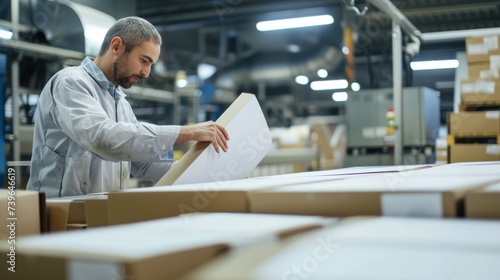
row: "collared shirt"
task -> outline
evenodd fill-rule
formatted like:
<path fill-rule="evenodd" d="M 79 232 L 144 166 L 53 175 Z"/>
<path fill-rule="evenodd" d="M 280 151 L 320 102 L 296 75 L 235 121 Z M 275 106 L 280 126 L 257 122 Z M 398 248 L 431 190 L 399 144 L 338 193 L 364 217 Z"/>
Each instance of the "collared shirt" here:
<path fill-rule="evenodd" d="M 40 96 L 35 115 L 35 127 L 29 180 L 27 189 L 45 192 L 48 197 L 81 195 L 96 192 L 104 192 L 127 188 L 130 174 L 137 178 L 151 180 L 153 184 L 160 179 L 174 162 L 168 156 L 179 134 L 180 126 L 161 126 L 138 122 L 122 90 L 111 83 L 97 65 L 89 58 L 85 58 L 80 66 L 63 69 L 54 75 L 45 86 Z"/>

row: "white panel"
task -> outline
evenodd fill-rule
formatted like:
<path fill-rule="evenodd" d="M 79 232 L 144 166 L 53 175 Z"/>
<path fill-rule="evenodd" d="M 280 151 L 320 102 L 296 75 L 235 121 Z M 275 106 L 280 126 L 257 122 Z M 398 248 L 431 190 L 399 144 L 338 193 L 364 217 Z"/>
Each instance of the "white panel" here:
<path fill-rule="evenodd" d="M 438 193 L 410 193 L 406 194 L 398 193 L 386 193 L 381 196 L 381 200 L 382 214 L 385 216 L 398 216 L 421 217 L 442 217 L 443 215 L 442 195 Z"/>

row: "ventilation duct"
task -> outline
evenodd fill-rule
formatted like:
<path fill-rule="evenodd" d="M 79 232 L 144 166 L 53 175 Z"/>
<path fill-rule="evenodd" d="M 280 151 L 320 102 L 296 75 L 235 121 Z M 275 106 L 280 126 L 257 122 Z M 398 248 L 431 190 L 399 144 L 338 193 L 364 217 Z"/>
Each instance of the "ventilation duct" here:
<path fill-rule="evenodd" d="M 262 81 L 271 82 L 287 82 L 294 79 L 298 75 L 315 75 L 319 69 L 326 69 L 330 70 L 335 68 L 343 61 L 344 55 L 338 48 L 331 46 L 321 50 L 315 55 L 300 61 L 291 62 L 290 57 L 285 55 L 281 56 L 274 56 L 273 58 L 265 57 L 257 58 L 251 63 L 247 63 L 241 62 L 231 67 L 224 70 L 219 76 L 217 80 L 217 84 L 227 85 L 228 83 L 239 84 Z"/>
<path fill-rule="evenodd" d="M 38 1 L 38 8 L 39 14 L 35 13 L 34 17 L 35 25 L 42 30 L 51 46 L 72 50 L 84 53 L 90 56 L 97 56 L 103 39 L 107 31 L 116 21 L 113 17 L 98 10 L 79 4 L 66 1 Z"/>

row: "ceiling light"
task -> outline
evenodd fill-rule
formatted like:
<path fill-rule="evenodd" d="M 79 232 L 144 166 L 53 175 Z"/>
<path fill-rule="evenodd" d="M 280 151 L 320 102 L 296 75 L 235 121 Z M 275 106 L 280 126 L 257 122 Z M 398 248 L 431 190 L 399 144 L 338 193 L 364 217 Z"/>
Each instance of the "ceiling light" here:
<path fill-rule="evenodd" d="M 360 90 L 360 84 L 356 82 L 354 82 L 351 84 L 351 88 L 353 91 L 357 91 L 356 92 Z"/>
<path fill-rule="evenodd" d="M 258 22 L 255 27 L 260 31 L 267 31 L 285 29 L 306 27 L 331 24 L 335 21 L 331 15 L 318 15 L 320 16 L 315 16 L 295 18 L 276 20 Z"/>
<path fill-rule="evenodd" d="M 306 85 L 309 81 L 308 77 L 303 75 L 300 75 L 295 78 L 295 82 L 302 85 Z"/>
<path fill-rule="evenodd" d="M 216 66 L 209 64 L 204 63 L 200 63 L 198 66 L 197 70 L 197 74 L 200 79 L 205 80 L 209 78 L 216 72 L 217 68 Z"/>
<path fill-rule="evenodd" d="M 9 40 L 11 40 L 13 36 L 13 33 L 9 31 L 1 29 L 0 30 L 0 39 Z"/>
<path fill-rule="evenodd" d="M 412 69 L 413 70 L 417 71 L 418 70 L 425 70 L 444 69 L 458 68 L 459 64 L 458 60 L 454 59 L 450 60 L 439 60 L 425 61 L 411 62 L 410 65 Z"/>
<path fill-rule="evenodd" d="M 318 90 L 316 91 L 323 90 L 330 90 L 341 89 L 345 89 L 349 86 L 347 80 L 343 79 L 341 80 L 333 80 L 317 81 L 311 82 L 310 86 L 312 90 Z"/>
<path fill-rule="evenodd" d="M 317 71 L 317 75 L 321 78 L 326 78 L 328 75 L 328 71 L 324 69 L 320 69 Z"/>
<path fill-rule="evenodd" d="M 177 79 L 176 85 L 177 87 L 182 88 L 186 87 L 188 83 L 186 79 L 179 79 L 178 81 Z"/>
<path fill-rule="evenodd" d="M 288 46 L 288 50 L 293 53 L 297 53 L 300 52 L 301 49 L 300 46 L 299 46 L 295 44 L 292 44 Z"/>
<path fill-rule="evenodd" d="M 348 55 L 349 53 L 349 48 L 347 46 L 343 46 L 342 49 L 342 51 L 344 55 Z"/>
<path fill-rule="evenodd" d="M 332 99 L 337 102 L 344 102 L 348 99 L 348 95 L 347 92 L 334 92 L 332 95 Z"/>

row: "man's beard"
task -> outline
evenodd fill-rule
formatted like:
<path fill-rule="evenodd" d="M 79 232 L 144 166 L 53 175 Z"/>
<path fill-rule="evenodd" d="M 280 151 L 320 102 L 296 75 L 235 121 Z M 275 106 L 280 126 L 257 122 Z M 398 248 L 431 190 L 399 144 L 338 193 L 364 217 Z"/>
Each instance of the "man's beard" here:
<path fill-rule="evenodd" d="M 125 64 L 126 64 L 125 60 L 128 56 L 123 57 L 126 54 L 124 54 L 118 58 L 114 63 L 114 78 L 118 85 L 122 87 L 127 89 L 129 88 L 137 82 L 141 80 L 142 80 L 143 77 L 138 75 L 127 75 L 118 70 L 125 69 L 126 69 Z M 135 78 L 137 81 L 132 80 Z"/>

